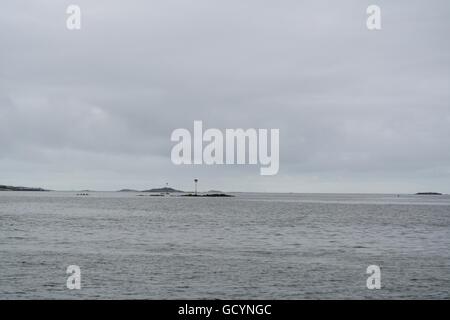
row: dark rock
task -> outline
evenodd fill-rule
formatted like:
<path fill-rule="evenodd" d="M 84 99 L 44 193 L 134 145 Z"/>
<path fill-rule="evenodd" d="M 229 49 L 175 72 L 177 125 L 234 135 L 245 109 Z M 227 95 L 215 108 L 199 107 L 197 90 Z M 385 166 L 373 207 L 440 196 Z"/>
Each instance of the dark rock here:
<path fill-rule="evenodd" d="M 165 187 L 163 188 L 158 188 L 147 190 L 141 191 L 143 192 L 147 192 L 164 193 L 181 193 L 184 191 L 177 190 L 169 187 Z"/>
<path fill-rule="evenodd" d="M 19 187 L 12 186 L 0 185 L 0 191 L 50 191 L 42 188 L 37 188 L 23 187 L 19 186 Z"/>
<path fill-rule="evenodd" d="M 442 195 L 442 193 L 434 192 L 420 192 L 416 193 L 416 195 Z"/>

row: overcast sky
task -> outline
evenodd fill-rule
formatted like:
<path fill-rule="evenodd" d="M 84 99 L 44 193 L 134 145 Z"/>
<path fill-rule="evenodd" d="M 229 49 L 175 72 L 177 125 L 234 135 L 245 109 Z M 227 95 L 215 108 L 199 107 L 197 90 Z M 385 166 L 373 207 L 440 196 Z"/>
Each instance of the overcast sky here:
<path fill-rule="evenodd" d="M 450 4 L 449 0 L 409 1 L 189 0 L 128 1 L 94 0 L 50 1 L 2 0 L 0 14 L 0 184 L 34 186 L 63 190 L 80 189 L 114 190 L 124 188 L 142 189 L 166 185 L 189 190 L 198 177 L 200 190 L 300 192 L 368 192 L 405 193 L 421 191 L 450 192 Z M 280 128 L 280 171 L 276 176 L 260 176 L 259 166 L 175 166 L 170 159 L 172 131 L 178 127 L 192 130 L 193 120 L 202 120 L 206 128 Z M 382 12 L 382 31 L 369 31 L 366 27 L 366 7 L 371 4 L 380 5 Z M 81 31 L 66 30 L 66 9 L 69 4 L 79 4 L 82 12 Z"/>

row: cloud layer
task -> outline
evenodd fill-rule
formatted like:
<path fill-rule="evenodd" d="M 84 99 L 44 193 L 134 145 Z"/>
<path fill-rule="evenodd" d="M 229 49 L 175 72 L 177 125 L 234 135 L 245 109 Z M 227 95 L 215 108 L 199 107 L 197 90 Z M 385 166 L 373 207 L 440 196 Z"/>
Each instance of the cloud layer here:
<path fill-rule="evenodd" d="M 146 188 L 165 184 L 190 189 L 194 176 L 201 180 L 200 189 L 253 191 L 344 192 L 409 192 L 433 190 L 450 193 L 450 50 L 447 38 L 450 25 L 450 4 L 446 1 L 377 1 L 382 11 L 382 31 L 368 31 L 365 24 L 368 1 L 276 1 L 244 0 L 218 1 L 204 0 L 180 1 L 76 1 L 82 12 L 82 30 L 70 31 L 65 28 L 66 8 L 71 2 L 5 0 L 0 13 L 0 150 L 1 184 L 39 186 L 56 189 L 93 189 Z M 274 177 L 259 177 L 259 166 L 174 166 L 170 159 L 170 133 L 177 128 L 192 128 L 194 120 L 201 120 L 209 128 L 280 128 L 280 172 Z"/>

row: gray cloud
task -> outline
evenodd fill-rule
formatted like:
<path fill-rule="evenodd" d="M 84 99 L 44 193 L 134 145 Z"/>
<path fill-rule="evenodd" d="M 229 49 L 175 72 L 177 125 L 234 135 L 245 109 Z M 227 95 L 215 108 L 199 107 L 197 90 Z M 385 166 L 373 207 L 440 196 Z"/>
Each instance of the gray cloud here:
<path fill-rule="evenodd" d="M 200 177 L 203 188 L 249 191 L 352 192 L 412 192 L 420 190 L 450 191 L 450 114 L 449 77 L 450 57 L 448 40 L 450 5 L 447 1 L 376 1 L 382 10 L 382 31 L 370 32 L 365 27 L 367 1 L 236 1 L 193 0 L 189 1 L 75 1 L 82 8 L 82 30 L 69 32 L 65 27 L 66 7 L 74 1 L 34 1 L 6 0 L 0 13 L 0 165 L 2 172 L 0 184 L 33 185 L 59 189 L 88 188 L 109 190 L 124 187 L 143 188 L 168 183 L 190 189 L 192 177 Z M 176 167 L 170 161 L 171 131 L 181 127 L 191 129 L 194 120 L 203 120 L 206 127 L 227 128 L 280 128 L 280 175 L 260 178 L 258 166 Z"/>

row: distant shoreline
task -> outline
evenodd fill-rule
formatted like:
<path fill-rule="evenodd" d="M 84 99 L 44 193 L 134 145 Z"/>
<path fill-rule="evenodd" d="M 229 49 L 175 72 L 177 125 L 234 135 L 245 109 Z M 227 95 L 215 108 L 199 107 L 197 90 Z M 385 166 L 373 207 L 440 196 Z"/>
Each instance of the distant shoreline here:
<path fill-rule="evenodd" d="M 0 191 L 52 191 L 41 188 L 29 187 L 24 187 L 18 186 L 20 187 L 12 186 L 0 185 Z"/>
<path fill-rule="evenodd" d="M 193 191 L 185 191 L 167 187 L 161 188 L 156 188 L 144 190 L 131 189 L 109 190 L 55 190 L 47 189 L 39 187 L 28 187 L 18 186 L 0 185 L 0 191 L 13 191 L 20 192 L 18 191 L 39 192 L 106 192 L 129 193 L 164 193 L 168 194 L 173 193 L 186 194 L 193 193 Z M 203 192 L 199 192 L 199 194 L 215 194 L 238 193 L 272 194 L 335 194 L 358 195 L 356 194 L 365 195 L 386 195 L 409 196 L 413 195 L 422 196 L 443 196 L 448 195 L 447 193 L 433 192 L 399 193 L 382 193 L 376 192 L 372 193 L 364 192 L 365 193 L 357 192 L 282 192 L 269 192 L 247 191 L 224 191 L 210 190 Z"/>

